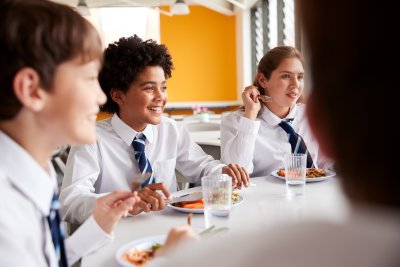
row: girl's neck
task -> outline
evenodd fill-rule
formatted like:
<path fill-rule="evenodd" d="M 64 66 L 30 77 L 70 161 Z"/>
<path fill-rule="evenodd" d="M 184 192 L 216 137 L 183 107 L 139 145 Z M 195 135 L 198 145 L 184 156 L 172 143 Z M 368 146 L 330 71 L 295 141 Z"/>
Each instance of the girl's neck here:
<path fill-rule="evenodd" d="M 289 107 L 285 107 L 279 106 L 275 104 L 272 102 L 268 102 L 263 104 L 273 113 L 277 116 L 282 119 L 286 117 L 289 113 L 290 112 L 290 108 Z"/>

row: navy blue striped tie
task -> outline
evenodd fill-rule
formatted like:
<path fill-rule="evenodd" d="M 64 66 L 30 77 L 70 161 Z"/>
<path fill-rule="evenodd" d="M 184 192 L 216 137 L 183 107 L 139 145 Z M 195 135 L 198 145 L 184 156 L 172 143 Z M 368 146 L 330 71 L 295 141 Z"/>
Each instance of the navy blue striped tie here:
<path fill-rule="evenodd" d="M 303 139 L 299 134 L 297 134 L 293 128 L 290 123 L 292 121 L 280 121 L 279 125 L 288 135 L 288 140 L 291 145 L 292 153 L 293 153 L 307 154 L 307 168 L 311 168 L 314 164 L 311 156 Z"/>
<path fill-rule="evenodd" d="M 64 242 L 64 236 L 63 229 L 61 225 L 60 206 L 58 198 L 56 194 L 54 194 L 51 203 L 49 216 L 47 218 L 48 221 L 53 243 L 60 267 L 68 267 L 67 261 Z"/>
<path fill-rule="evenodd" d="M 142 183 L 142 187 L 155 182 L 151 165 L 145 154 L 145 142 L 146 138 L 144 134 L 139 137 L 136 136 L 132 142 L 132 146 L 135 152 L 135 158 L 138 162 L 141 173 L 146 177 L 146 173 L 151 173 L 151 176 L 146 180 Z"/>

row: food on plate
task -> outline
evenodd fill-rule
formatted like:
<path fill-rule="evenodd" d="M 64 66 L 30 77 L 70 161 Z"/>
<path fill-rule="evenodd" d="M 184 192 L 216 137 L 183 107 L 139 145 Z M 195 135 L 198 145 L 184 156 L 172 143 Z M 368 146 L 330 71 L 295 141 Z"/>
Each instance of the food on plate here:
<path fill-rule="evenodd" d="M 324 169 L 318 168 L 308 168 L 307 170 L 306 177 L 309 178 L 323 177 L 326 176 L 326 171 Z"/>
<path fill-rule="evenodd" d="M 327 175 L 325 170 L 321 168 L 308 168 L 306 174 L 306 178 L 312 178 L 323 177 Z M 285 170 L 283 169 L 279 169 L 277 173 L 278 176 L 285 177 Z"/>
<path fill-rule="evenodd" d="M 199 200 L 191 201 L 186 201 L 178 202 L 171 205 L 182 208 L 193 209 L 203 209 L 204 207 L 203 199 L 197 199 Z"/>
<path fill-rule="evenodd" d="M 278 176 L 285 177 L 285 170 L 283 169 L 279 169 L 277 173 Z"/>
<path fill-rule="evenodd" d="M 232 204 L 234 204 L 238 202 L 238 198 L 240 194 L 238 190 L 233 190 L 232 193 Z"/>
<path fill-rule="evenodd" d="M 148 262 L 154 258 L 155 251 L 160 248 L 163 245 L 159 243 L 155 243 L 157 244 L 152 245 L 152 247 L 148 249 L 139 249 L 141 250 L 134 248 L 129 250 L 122 255 L 122 257 L 124 260 L 137 266 L 143 266 L 148 263 Z"/>
<path fill-rule="evenodd" d="M 190 209 L 204 209 L 204 203 L 202 198 L 194 201 L 184 201 L 171 204 L 176 207 Z M 234 204 L 238 202 L 238 198 L 240 194 L 238 190 L 233 190 L 232 193 L 232 204 Z"/>

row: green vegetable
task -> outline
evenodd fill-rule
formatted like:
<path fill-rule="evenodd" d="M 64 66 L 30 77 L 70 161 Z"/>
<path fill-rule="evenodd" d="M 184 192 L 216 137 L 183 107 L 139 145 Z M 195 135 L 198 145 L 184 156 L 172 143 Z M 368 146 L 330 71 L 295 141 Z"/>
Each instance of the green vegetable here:
<path fill-rule="evenodd" d="M 157 243 L 153 245 L 152 245 L 151 249 L 154 251 L 155 251 L 161 247 L 163 246 L 163 244 Z"/>

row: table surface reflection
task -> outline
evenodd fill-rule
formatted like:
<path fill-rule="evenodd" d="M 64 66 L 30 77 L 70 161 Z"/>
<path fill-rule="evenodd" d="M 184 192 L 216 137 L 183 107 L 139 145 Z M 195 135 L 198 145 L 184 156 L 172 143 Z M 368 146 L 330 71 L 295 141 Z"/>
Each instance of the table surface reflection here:
<path fill-rule="evenodd" d="M 255 185 L 242 190 L 240 194 L 244 197 L 243 203 L 232 208 L 230 219 L 230 231 L 242 230 L 245 227 L 266 227 L 273 226 L 282 222 L 299 221 L 303 221 L 317 219 L 340 221 L 346 216 L 348 209 L 347 202 L 340 188 L 338 179 L 334 177 L 321 182 L 307 183 L 304 195 L 290 199 L 286 196 L 286 189 L 285 182 L 277 178 L 270 176 L 251 178 L 251 183 Z M 154 235 L 166 234 L 172 227 L 185 224 L 187 220 L 187 214 L 167 208 L 165 210 L 148 214 L 141 214 L 137 216 L 123 219 L 118 223 L 115 232 L 115 238 L 114 242 L 83 258 L 81 264 L 82 267 L 103 266 L 112 267 L 118 265 L 115 259 L 115 254 L 120 247 L 134 240 Z M 204 214 L 194 214 L 192 220 L 192 228 L 200 230 L 204 228 Z"/>

